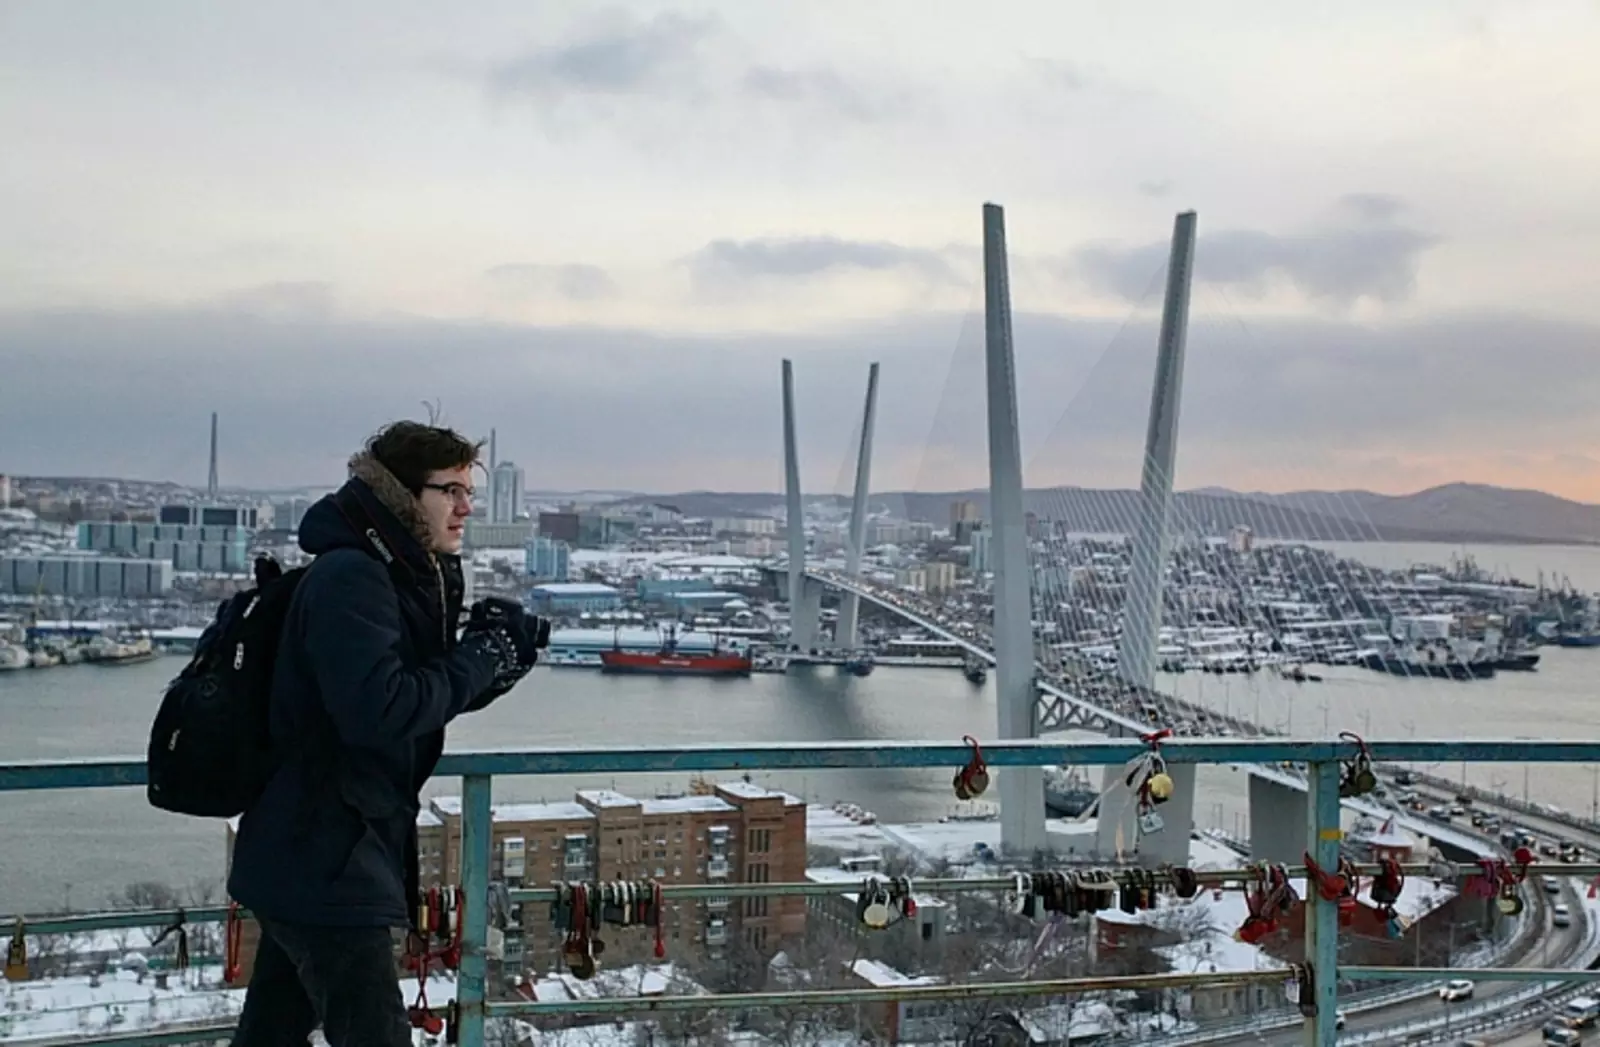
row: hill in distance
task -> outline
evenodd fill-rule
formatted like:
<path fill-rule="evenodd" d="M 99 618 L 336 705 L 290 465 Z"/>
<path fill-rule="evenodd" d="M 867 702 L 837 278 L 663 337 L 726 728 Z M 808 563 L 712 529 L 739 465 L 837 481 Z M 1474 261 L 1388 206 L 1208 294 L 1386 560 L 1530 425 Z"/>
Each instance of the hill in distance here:
<path fill-rule="evenodd" d="M 1405 495 L 1383 495 L 1368 491 L 1303 491 L 1279 494 L 1211 488 L 1180 492 L 1175 499 L 1175 529 L 1219 533 L 1242 524 L 1262 538 L 1331 541 L 1432 541 L 1498 543 L 1600 543 L 1600 506 L 1568 500 L 1543 492 L 1457 482 Z M 1043 517 L 1066 521 L 1074 530 L 1127 532 L 1139 508 L 1139 494 L 1135 490 L 1060 487 L 1026 490 L 1025 509 Z M 980 489 L 944 492 L 879 492 L 872 495 L 872 505 L 907 519 L 947 524 L 951 502 L 967 500 L 976 504 L 980 515 L 988 516 L 988 491 Z M 697 491 L 649 497 L 653 501 L 674 505 L 688 515 L 713 517 L 771 513 L 782 506 L 782 494 Z M 847 506 L 847 496 L 807 497 L 808 502 L 828 501 Z"/>

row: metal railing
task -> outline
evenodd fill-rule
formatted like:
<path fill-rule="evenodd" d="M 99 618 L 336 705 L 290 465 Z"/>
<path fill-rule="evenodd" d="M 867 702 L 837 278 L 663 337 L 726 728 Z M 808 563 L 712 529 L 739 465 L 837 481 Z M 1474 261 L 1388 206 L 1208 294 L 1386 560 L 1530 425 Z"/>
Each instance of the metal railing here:
<path fill-rule="evenodd" d="M 462 776 L 461 886 L 467 898 L 487 898 L 491 860 L 491 778 L 497 775 L 611 775 L 631 773 L 962 767 L 972 753 L 964 743 L 874 742 L 527 750 L 445 755 L 436 773 Z M 485 990 L 489 916 L 484 905 L 466 907 L 456 997 L 459 1013 L 457 1040 L 464 1047 L 483 1047 L 485 1019 L 580 1013 L 619 1016 L 896 1002 L 909 1003 L 975 998 L 1020 999 L 1103 991 L 1164 990 L 1284 982 L 1285 970 L 1168 974 L 681 996 L 618 997 L 553 1001 L 488 1002 Z M 1343 765 L 1359 756 L 1353 741 L 1176 739 L 1163 742 L 1160 755 L 1170 764 L 1251 764 L 1291 762 L 1306 765 L 1309 790 L 1306 849 L 1323 869 L 1337 867 L 1341 840 L 1339 787 Z M 1309 889 L 1305 900 L 1305 963 L 1314 972 L 1315 1017 L 1306 1022 L 1310 1044 L 1334 1047 L 1339 978 L 1433 981 L 1457 975 L 1535 983 L 1528 993 L 1543 993 L 1543 985 L 1595 981 L 1600 971 L 1340 967 L 1337 961 L 1338 906 Z M 1373 758 L 1393 762 L 1600 762 L 1600 742 L 1440 741 L 1368 741 Z M 141 760 L 0 763 L 0 791 L 139 786 L 145 781 Z M 1122 765 L 1147 757 L 1149 748 L 1137 740 L 991 742 L 984 750 L 989 766 Z M 73 1039 L 85 1047 L 100 1044 L 146 1047 L 161 1043 L 196 1043 L 227 1037 L 228 1026 Z M 32 926 L 82 929 L 160 924 L 159 913 L 111 913 L 37 920 Z M 676 888 L 682 894 L 837 893 L 841 885 L 729 884 Z M 189 920 L 222 918 L 221 908 L 187 912 Z"/>

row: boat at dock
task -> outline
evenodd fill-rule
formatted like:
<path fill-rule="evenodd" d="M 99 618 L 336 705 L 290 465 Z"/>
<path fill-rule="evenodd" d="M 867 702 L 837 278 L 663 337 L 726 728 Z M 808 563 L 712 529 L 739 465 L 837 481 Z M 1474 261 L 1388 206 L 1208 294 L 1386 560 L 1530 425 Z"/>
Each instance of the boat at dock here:
<path fill-rule="evenodd" d="M 626 650 L 619 645 L 599 653 L 602 672 L 662 675 L 722 676 L 748 676 L 752 670 L 752 660 L 748 653 L 738 650 L 713 648 L 710 652 L 685 651 L 678 647 L 675 629 L 669 626 L 664 632 L 659 650 L 646 652 Z"/>
<path fill-rule="evenodd" d="M 1063 768 L 1055 766 L 1045 766 L 1043 770 L 1045 807 L 1050 814 L 1065 817 L 1078 817 L 1098 803 L 1100 793 L 1085 774 L 1076 768 Z"/>

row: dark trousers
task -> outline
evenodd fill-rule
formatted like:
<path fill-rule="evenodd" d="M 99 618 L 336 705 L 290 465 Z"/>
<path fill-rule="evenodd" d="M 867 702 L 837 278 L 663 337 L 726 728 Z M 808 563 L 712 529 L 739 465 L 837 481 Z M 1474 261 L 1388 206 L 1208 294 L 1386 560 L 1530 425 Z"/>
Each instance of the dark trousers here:
<path fill-rule="evenodd" d="M 261 936 L 241 1018 L 231 1047 L 304 1047 L 313 1028 L 320 1025 L 330 1047 L 411 1047 L 413 1039 L 394 959 L 392 935 L 388 928 L 313 927 L 261 921 Z"/>

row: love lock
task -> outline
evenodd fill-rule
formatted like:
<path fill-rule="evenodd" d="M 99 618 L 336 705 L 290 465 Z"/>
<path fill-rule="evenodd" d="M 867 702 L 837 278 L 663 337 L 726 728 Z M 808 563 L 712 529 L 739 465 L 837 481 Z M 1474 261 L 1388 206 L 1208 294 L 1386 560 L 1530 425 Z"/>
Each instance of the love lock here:
<path fill-rule="evenodd" d="M 1402 939 L 1411 926 L 1411 921 L 1390 909 L 1385 924 L 1386 935 L 1391 939 Z"/>
<path fill-rule="evenodd" d="M 891 893 L 893 902 L 898 911 L 901 918 L 915 918 L 918 910 L 912 881 L 910 877 L 897 877 L 893 883 Z"/>
<path fill-rule="evenodd" d="M 957 772 L 953 780 L 954 790 L 959 800 L 971 800 L 980 796 L 988 789 L 989 777 L 986 765 L 978 742 L 969 734 L 962 738 L 971 748 L 971 756 L 965 766 Z"/>
<path fill-rule="evenodd" d="M 1348 798 L 1364 796 L 1374 791 L 1379 784 L 1377 776 L 1373 769 L 1370 751 L 1362 738 L 1350 732 L 1341 732 L 1340 739 L 1352 741 L 1357 747 L 1357 755 L 1345 768 L 1340 781 L 1339 792 L 1341 797 Z"/>
<path fill-rule="evenodd" d="M 1517 916 L 1524 910 L 1524 904 L 1515 883 L 1508 880 L 1503 886 L 1497 899 L 1496 904 L 1500 912 L 1508 916 Z"/>
<path fill-rule="evenodd" d="M 891 916 L 891 898 L 888 890 L 876 877 L 869 877 L 863 884 L 858 897 L 857 913 L 861 923 L 871 929 L 880 930 L 888 926 Z"/>
<path fill-rule="evenodd" d="M 1008 905 L 1012 912 L 1018 915 L 1030 915 L 1028 910 L 1033 899 L 1037 897 L 1031 877 L 1027 873 L 1018 872 L 1013 874 L 1013 887 L 1007 898 Z"/>
<path fill-rule="evenodd" d="M 1142 834 L 1148 835 L 1160 832 L 1164 829 L 1164 821 L 1158 813 L 1152 808 L 1141 807 L 1138 819 L 1139 828 Z"/>
<path fill-rule="evenodd" d="M 1151 803 L 1156 804 L 1162 804 L 1171 799 L 1175 789 L 1175 782 L 1167 772 L 1164 761 L 1158 755 L 1153 762 L 1154 768 L 1144 787 L 1144 792 Z"/>

